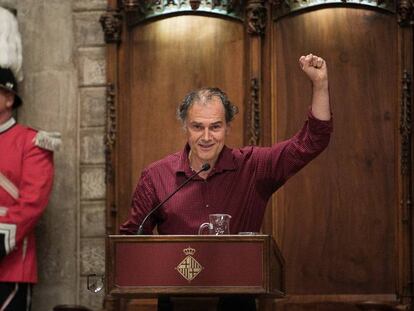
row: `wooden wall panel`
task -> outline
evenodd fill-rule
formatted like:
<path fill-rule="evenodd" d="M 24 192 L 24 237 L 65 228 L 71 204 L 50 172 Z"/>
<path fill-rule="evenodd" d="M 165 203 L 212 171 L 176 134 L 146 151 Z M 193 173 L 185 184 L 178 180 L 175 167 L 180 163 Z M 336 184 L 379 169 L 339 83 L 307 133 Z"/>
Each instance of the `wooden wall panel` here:
<path fill-rule="evenodd" d="M 240 112 L 235 121 L 227 143 L 231 146 L 242 146 L 243 136 L 244 62 L 243 42 L 244 30 L 242 23 L 213 17 L 189 15 L 183 15 L 158 20 L 139 25 L 130 31 L 129 46 L 130 60 L 127 68 L 129 75 L 130 129 L 130 141 L 125 145 L 132 161 L 128 164 L 132 182 L 130 191 L 132 192 L 143 168 L 150 163 L 172 153 L 183 149 L 185 142 L 185 135 L 175 113 L 176 106 L 190 90 L 204 86 L 217 86 L 224 90 L 232 101 L 239 107 Z M 121 222 L 128 216 L 129 206 L 121 206 L 119 212 Z"/>
<path fill-rule="evenodd" d="M 395 260 L 395 211 L 397 206 L 396 171 L 396 135 L 398 99 L 397 92 L 399 80 L 397 74 L 397 24 L 394 17 L 374 11 L 354 8 L 326 8 L 284 18 L 274 23 L 272 47 L 273 70 L 276 74 L 272 86 L 274 97 L 274 126 L 275 140 L 279 141 L 291 136 L 302 125 L 311 95 L 311 86 L 298 66 L 298 59 L 300 55 L 312 52 L 325 58 L 328 64 L 330 81 L 331 101 L 333 108 L 335 129 L 329 148 L 318 158 L 291 180 L 276 194 L 274 216 L 274 235 L 279 242 L 287 262 L 287 290 L 289 294 L 357 294 L 394 293 L 396 281 Z"/>

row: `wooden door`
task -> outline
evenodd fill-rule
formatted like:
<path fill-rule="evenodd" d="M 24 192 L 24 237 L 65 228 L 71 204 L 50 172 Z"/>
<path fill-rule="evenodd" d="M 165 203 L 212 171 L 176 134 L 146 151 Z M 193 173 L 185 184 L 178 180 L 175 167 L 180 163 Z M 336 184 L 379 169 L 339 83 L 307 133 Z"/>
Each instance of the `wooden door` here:
<path fill-rule="evenodd" d="M 149 164 L 171 153 L 182 150 L 185 144 L 184 130 L 176 117 L 176 108 L 189 91 L 204 86 L 216 86 L 224 90 L 235 104 L 241 108 L 234 122 L 229 140 L 230 146 L 241 146 L 243 137 L 243 43 L 243 26 L 240 22 L 224 20 L 216 17 L 191 15 L 168 17 L 136 26 L 130 31 L 129 74 L 128 100 L 130 109 L 127 117 L 130 124 L 129 134 L 130 138 L 122 152 L 124 154 L 130 153 L 131 162 L 129 167 L 131 186 L 128 190 L 132 192 L 143 168 Z M 120 223 L 127 218 L 128 209 L 121 209 L 119 216 Z M 202 30 L 202 35 L 194 37 L 194 33 Z"/>
<path fill-rule="evenodd" d="M 272 95 L 272 110 L 273 141 L 279 141 L 291 136 L 303 124 L 304 114 L 311 99 L 311 87 L 296 63 L 301 54 L 312 53 L 324 57 L 328 63 L 331 100 L 334 123 L 334 132 L 327 150 L 285 185 L 274 197 L 272 231 L 286 258 L 287 290 L 290 295 L 289 299 L 277 303 L 279 310 L 357 310 L 357 303 L 366 300 L 389 301 L 392 305 L 398 298 L 398 282 L 401 278 L 398 269 L 398 244 L 399 224 L 402 220 L 399 213 L 399 141 L 398 137 L 400 97 L 398 92 L 401 82 L 399 63 L 399 26 L 394 15 L 384 11 L 361 7 L 321 7 L 310 10 L 305 10 L 276 18 L 272 24 L 271 49 L 271 64 L 274 74 L 271 85 Z"/>

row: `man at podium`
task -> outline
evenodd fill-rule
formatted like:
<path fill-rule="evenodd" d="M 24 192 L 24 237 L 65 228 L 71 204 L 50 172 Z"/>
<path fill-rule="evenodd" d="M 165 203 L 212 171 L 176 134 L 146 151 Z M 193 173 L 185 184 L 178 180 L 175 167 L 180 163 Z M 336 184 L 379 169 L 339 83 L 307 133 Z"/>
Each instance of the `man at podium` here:
<path fill-rule="evenodd" d="M 299 58 L 299 64 L 312 83 L 312 98 L 307 120 L 301 130 L 291 138 L 270 147 L 262 147 L 250 146 L 238 149 L 228 148 L 225 144 L 226 138 L 230 131 L 231 122 L 237 113 L 237 107 L 230 102 L 224 92 L 217 88 L 203 88 L 189 93 L 177 109 L 177 114 L 182 123 L 186 133 L 187 143 L 183 151 L 168 156 L 148 166 L 143 171 L 133 196 L 130 216 L 120 229 L 120 234 L 135 234 L 139 231 L 145 234 L 151 234 L 156 225 L 159 234 L 179 234 L 190 235 L 197 234 L 200 225 L 208 220 L 210 214 L 224 213 L 232 216 L 230 228 L 231 235 L 241 232 L 256 232 L 260 230 L 267 203 L 272 194 L 292 176 L 324 150 L 329 142 L 332 126 L 329 98 L 327 64 L 321 57 L 310 54 Z M 219 310 L 256 310 L 254 300 L 241 297 L 233 297 L 233 299 L 222 299 L 219 303 Z M 161 305 L 158 310 L 171 310 L 167 303 L 165 309 Z"/>

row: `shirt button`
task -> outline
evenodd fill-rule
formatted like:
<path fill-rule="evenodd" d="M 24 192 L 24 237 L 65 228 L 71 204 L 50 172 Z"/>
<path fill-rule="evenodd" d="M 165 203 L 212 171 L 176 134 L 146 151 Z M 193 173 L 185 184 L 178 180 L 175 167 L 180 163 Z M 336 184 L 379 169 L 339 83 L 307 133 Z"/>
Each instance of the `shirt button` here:
<path fill-rule="evenodd" d="M 210 205 L 206 204 L 206 208 L 210 207 L 208 206 Z"/>

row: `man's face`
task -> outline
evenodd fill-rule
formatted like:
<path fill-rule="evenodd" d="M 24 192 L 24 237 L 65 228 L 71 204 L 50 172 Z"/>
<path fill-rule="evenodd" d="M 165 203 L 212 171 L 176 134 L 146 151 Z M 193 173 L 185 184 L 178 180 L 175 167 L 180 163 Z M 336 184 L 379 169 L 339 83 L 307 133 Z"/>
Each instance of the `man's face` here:
<path fill-rule="evenodd" d="M 204 163 L 208 163 L 212 166 L 214 165 L 225 143 L 225 139 L 229 129 L 229 125 L 226 123 L 224 106 L 223 105 L 218 97 L 214 97 L 206 103 L 198 103 L 196 102 L 189 108 L 185 124 L 188 142 L 191 149 L 190 162 L 194 169 L 199 169 Z"/>
<path fill-rule="evenodd" d="M 7 121 L 7 119 L 11 116 L 12 108 L 14 100 L 14 95 L 2 89 L 0 89 L 0 122 L 3 118 L 4 120 L 2 121 Z"/>

